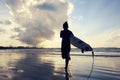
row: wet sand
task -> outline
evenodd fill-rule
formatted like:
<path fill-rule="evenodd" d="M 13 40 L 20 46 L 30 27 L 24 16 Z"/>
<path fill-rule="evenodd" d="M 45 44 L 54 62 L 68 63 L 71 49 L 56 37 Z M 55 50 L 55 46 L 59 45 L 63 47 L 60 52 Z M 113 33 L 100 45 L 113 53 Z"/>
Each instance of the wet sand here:
<path fill-rule="evenodd" d="M 0 50 L 0 80 L 120 80 L 120 62 L 119 64 L 120 57 L 102 56 L 95 56 L 93 59 L 91 56 L 87 56 L 71 55 L 71 60 L 69 66 L 69 70 L 70 76 L 66 76 L 64 69 L 64 61 L 61 57 L 60 52 L 42 52 L 38 50 Z M 80 54 L 80 52 L 71 52 L 71 54 Z M 109 54 L 106 52 L 104 52 L 104 54 Z M 113 55 L 115 53 L 114 51 Z"/>

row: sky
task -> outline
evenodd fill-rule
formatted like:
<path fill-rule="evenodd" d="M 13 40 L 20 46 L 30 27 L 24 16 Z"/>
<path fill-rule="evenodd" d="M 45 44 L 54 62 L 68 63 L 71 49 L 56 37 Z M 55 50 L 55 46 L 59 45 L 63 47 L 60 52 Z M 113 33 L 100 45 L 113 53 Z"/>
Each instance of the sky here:
<path fill-rule="evenodd" d="M 68 21 L 69 25 L 69 29 L 73 32 L 74 35 L 91 45 L 93 47 L 120 47 L 120 4 L 119 6 L 120 0 L 1 0 L 0 3 L 0 46 L 33 46 L 50 48 L 61 47 L 61 39 L 59 35 L 61 30 L 62 30 L 62 26 L 65 21 Z"/>

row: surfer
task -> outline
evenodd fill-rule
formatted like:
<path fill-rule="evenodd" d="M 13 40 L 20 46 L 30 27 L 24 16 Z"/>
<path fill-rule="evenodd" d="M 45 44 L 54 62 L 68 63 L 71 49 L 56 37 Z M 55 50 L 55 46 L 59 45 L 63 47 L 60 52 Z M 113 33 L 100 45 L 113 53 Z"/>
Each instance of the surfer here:
<path fill-rule="evenodd" d="M 69 30 L 68 29 L 68 25 L 67 20 L 63 25 L 63 29 L 65 29 L 60 32 L 60 36 L 62 39 L 61 50 L 62 54 L 62 58 L 65 59 L 65 71 L 68 72 L 67 70 L 68 68 L 69 60 L 71 59 L 70 56 L 70 52 L 71 48 L 70 43 L 70 36 L 74 34 Z"/>

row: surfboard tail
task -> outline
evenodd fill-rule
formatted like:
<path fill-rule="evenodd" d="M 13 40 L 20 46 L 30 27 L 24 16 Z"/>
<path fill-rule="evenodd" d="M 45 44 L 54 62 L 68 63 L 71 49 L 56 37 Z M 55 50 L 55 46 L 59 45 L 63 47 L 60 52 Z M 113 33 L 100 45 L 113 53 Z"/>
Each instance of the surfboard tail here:
<path fill-rule="evenodd" d="M 73 35 L 71 35 L 70 38 L 70 42 L 71 44 L 79 49 L 81 49 L 81 52 L 84 53 L 85 52 L 92 51 L 92 56 L 94 56 L 94 53 L 93 49 L 90 45 L 78 38 Z"/>
<path fill-rule="evenodd" d="M 81 52 L 84 53 L 84 49 L 81 49 Z"/>

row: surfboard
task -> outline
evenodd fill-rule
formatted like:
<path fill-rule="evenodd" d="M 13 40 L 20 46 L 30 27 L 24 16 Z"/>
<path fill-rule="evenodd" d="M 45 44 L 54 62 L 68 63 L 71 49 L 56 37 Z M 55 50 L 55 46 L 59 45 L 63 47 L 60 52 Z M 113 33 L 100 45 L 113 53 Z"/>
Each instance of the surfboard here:
<path fill-rule="evenodd" d="M 88 44 L 82 40 L 78 38 L 75 36 L 71 35 L 70 38 L 70 43 L 74 46 L 82 50 L 80 51 L 83 53 L 88 51 L 92 51 L 92 55 L 94 56 L 93 48 Z"/>

